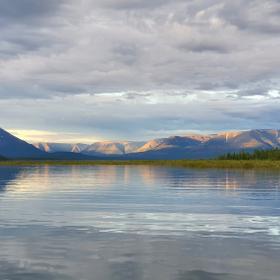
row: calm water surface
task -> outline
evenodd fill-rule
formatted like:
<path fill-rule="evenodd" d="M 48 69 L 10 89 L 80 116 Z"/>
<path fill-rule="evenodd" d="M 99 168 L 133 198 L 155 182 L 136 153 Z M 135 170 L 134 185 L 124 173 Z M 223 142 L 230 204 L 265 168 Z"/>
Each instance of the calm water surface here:
<path fill-rule="evenodd" d="M 59 167 L 38 166 L 21 168 L 13 167 L 0 167 L 0 279 L 11 280 L 65 280 L 127 280 L 252 280 L 280 280 L 280 173 L 265 171 L 200 170 L 144 166 L 97 166 L 91 167 L 81 166 Z"/>

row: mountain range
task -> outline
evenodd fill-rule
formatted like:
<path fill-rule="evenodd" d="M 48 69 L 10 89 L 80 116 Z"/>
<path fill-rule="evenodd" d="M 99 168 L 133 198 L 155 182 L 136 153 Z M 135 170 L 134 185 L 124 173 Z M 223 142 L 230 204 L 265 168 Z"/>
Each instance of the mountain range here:
<path fill-rule="evenodd" d="M 76 152 L 90 156 L 131 159 L 174 159 L 189 158 L 193 159 L 204 158 L 212 158 L 230 152 L 237 152 L 241 150 L 252 151 L 256 149 L 270 149 L 280 147 L 280 130 L 264 129 L 258 129 L 260 130 L 238 131 L 205 135 L 191 134 L 183 136 L 173 136 L 166 138 L 155 139 L 148 141 L 134 141 L 113 142 L 107 141 L 94 143 L 90 145 L 82 144 L 70 144 L 66 145 L 51 143 L 41 143 L 33 144 L 37 147 L 46 152 L 59 152 L 63 151 L 72 152 Z"/>
<path fill-rule="evenodd" d="M 16 137 L 4 130 L 0 128 L 0 155 L 6 158 L 47 159 L 77 159 L 75 160 L 92 159 L 181 159 L 186 158 L 193 159 L 214 158 L 229 152 L 237 152 L 242 150 L 251 151 L 258 149 L 265 149 L 280 148 L 280 130 L 267 129 L 227 132 L 206 135 L 190 134 L 182 136 L 173 136 L 166 138 L 155 139 L 148 141 L 122 141 L 114 142 L 110 141 L 98 142 L 92 144 L 46 143 L 35 143 L 32 145 Z"/>

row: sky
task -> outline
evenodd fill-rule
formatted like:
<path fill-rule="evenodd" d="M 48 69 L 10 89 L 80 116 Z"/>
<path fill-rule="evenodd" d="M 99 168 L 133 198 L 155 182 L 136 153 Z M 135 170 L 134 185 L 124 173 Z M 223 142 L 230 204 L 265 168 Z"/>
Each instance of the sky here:
<path fill-rule="evenodd" d="M 142 140 L 194 132 L 205 133 L 228 130 L 241 130 L 259 128 L 279 128 L 280 111 L 280 0 L 142 0 L 0 0 L 0 126 L 29 141 L 76 142 L 92 142 L 102 140 Z"/>

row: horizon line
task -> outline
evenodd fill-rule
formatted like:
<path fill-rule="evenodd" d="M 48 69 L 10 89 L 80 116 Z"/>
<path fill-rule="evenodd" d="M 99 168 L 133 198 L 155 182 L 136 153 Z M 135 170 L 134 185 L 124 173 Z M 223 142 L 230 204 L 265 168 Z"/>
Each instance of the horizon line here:
<path fill-rule="evenodd" d="M 227 133 L 232 133 L 249 131 L 258 130 L 262 131 L 265 130 L 280 130 L 275 128 L 262 128 L 240 129 L 223 130 L 209 131 L 203 131 L 187 130 L 184 132 L 176 134 L 176 133 L 158 137 L 152 137 L 145 139 L 136 140 L 122 139 L 111 139 L 99 138 L 93 137 L 89 135 L 77 133 L 73 133 L 66 132 L 65 134 L 46 130 L 22 129 L 6 129 L 2 128 L 2 129 L 23 140 L 29 143 L 34 144 L 42 143 L 65 144 L 92 144 L 100 142 L 106 143 L 119 142 L 143 142 L 152 140 L 157 139 L 162 139 L 166 138 L 180 136 L 178 137 L 199 136 L 206 136 L 217 135 Z M 58 140 L 62 138 L 65 140 Z"/>

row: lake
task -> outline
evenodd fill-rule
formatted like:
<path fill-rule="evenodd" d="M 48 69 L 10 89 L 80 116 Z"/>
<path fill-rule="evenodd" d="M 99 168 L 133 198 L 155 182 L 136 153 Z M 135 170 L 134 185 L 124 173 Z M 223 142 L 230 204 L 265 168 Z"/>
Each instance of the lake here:
<path fill-rule="evenodd" d="M 71 280 L 145 280 L 280 280 L 280 172 L 245 170 L 203 170 L 146 166 L 39 166 L 35 167 L 0 167 L 0 279 L 11 280 Z"/>

